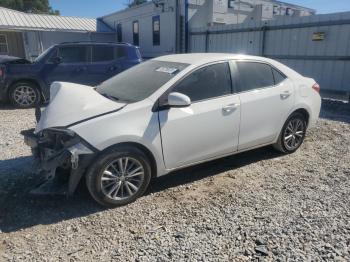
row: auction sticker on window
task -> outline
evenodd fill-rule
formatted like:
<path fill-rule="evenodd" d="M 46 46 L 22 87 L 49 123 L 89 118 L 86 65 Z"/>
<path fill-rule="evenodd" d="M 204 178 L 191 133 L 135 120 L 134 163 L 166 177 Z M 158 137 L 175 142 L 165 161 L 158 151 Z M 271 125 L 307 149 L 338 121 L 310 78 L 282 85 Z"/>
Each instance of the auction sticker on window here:
<path fill-rule="evenodd" d="M 171 74 L 173 74 L 179 70 L 178 68 L 166 67 L 160 67 L 156 69 L 157 72 L 161 72 Z"/>

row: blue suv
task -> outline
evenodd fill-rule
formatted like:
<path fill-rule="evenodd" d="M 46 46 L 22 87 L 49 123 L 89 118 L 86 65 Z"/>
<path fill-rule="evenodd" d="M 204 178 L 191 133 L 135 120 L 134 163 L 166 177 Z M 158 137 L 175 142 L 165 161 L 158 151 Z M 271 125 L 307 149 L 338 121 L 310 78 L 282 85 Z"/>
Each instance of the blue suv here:
<path fill-rule="evenodd" d="M 71 82 L 91 86 L 95 86 L 121 72 L 141 62 L 142 60 L 138 47 L 125 43 L 105 43 L 83 42 L 76 42 L 72 43 L 64 43 L 52 46 L 44 52 L 32 63 L 24 59 L 8 56 L 0 56 L 0 101 L 9 101 L 15 106 L 21 108 L 26 108 L 34 106 L 49 99 L 49 88 L 52 82 L 57 81 Z"/>

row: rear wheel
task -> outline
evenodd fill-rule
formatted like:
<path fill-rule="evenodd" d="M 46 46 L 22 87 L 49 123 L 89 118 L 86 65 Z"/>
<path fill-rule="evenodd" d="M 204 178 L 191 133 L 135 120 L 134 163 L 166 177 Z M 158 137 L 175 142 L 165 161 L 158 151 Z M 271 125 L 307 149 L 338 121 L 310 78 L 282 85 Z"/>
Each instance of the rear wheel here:
<path fill-rule="evenodd" d="M 279 137 L 277 143 L 273 145 L 275 149 L 281 152 L 286 153 L 292 153 L 296 151 L 300 147 L 304 140 L 307 128 L 307 124 L 305 118 L 302 114 L 298 113 L 293 113 L 287 120 L 283 127 Z"/>
<path fill-rule="evenodd" d="M 11 102 L 15 107 L 22 108 L 29 108 L 39 104 L 40 100 L 40 95 L 39 88 L 35 85 L 31 83 L 27 82 L 18 82 L 11 87 L 9 93 L 9 98 Z"/>
<path fill-rule="evenodd" d="M 109 150 L 101 155 L 94 163 L 88 172 L 86 177 L 86 181 L 88 189 L 93 198 L 100 204 L 110 207 L 115 207 L 128 204 L 134 201 L 139 197 L 143 195 L 147 188 L 151 177 L 151 169 L 149 160 L 141 150 L 133 147 L 126 146 L 124 147 L 116 148 Z"/>

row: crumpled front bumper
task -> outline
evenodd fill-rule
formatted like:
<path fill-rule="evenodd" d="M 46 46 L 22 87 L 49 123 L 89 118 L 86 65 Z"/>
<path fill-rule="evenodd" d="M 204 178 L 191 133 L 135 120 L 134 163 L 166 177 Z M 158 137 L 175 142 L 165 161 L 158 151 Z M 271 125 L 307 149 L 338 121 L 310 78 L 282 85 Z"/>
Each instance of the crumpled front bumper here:
<path fill-rule="evenodd" d="M 96 155 L 97 151 L 76 135 L 66 144 L 59 149 L 55 149 L 48 147 L 44 140 L 40 135 L 34 134 L 34 129 L 31 129 L 20 132 L 24 137 L 25 144 L 31 147 L 34 159 L 33 168 L 34 173 L 41 176 L 43 181 L 39 185 L 39 186 L 31 191 L 32 194 L 39 195 L 69 195 L 73 194 L 83 175 L 91 162 Z"/>

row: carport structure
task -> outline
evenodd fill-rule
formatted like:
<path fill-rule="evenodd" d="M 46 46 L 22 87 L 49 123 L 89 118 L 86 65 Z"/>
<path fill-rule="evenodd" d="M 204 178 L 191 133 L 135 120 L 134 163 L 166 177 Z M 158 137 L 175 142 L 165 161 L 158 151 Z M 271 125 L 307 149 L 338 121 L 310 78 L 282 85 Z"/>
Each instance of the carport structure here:
<path fill-rule="evenodd" d="M 29 60 L 33 60 L 51 45 L 63 42 L 84 41 L 98 41 L 111 42 L 116 40 L 116 35 L 113 29 L 111 28 L 102 21 L 98 19 L 94 19 L 75 17 L 68 17 L 51 15 L 31 14 L 0 7 L 0 55 L 9 55 L 27 58 Z"/>

